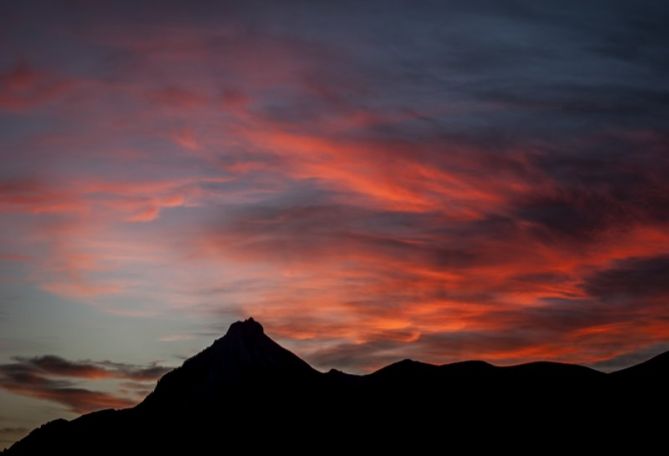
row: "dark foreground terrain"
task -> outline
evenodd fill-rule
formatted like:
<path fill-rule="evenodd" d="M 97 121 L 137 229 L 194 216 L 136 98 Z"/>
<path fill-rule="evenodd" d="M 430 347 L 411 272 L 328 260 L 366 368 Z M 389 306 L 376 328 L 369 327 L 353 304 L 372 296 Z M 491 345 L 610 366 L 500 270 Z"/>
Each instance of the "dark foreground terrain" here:
<path fill-rule="evenodd" d="M 98 411 L 70 421 L 58 420 L 45 424 L 7 450 L 3 455 L 140 454 L 233 454 L 269 450 L 319 454 L 333 449 L 355 452 L 363 448 L 391 450 L 409 449 L 409 454 L 426 451 L 445 452 L 455 442 L 467 444 L 472 451 L 480 446 L 504 445 L 507 449 L 536 438 L 547 448 L 536 448 L 538 454 L 569 441 L 589 440 L 607 448 L 625 440 L 663 435 L 666 431 L 668 398 L 669 352 L 626 370 L 607 374 L 582 366 L 543 362 L 500 368 L 478 360 L 439 366 L 404 360 L 362 377 L 335 371 L 320 373 L 266 336 L 261 325 L 252 319 L 233 324 L 225 336 L 160 379 L 154 391 L 140 404 L 132 409 Z"/>

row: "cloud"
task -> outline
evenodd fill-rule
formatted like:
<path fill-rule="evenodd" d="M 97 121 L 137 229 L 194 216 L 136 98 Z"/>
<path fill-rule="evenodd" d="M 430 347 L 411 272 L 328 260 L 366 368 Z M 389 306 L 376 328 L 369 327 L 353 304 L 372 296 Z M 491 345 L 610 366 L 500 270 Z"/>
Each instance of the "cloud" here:
<path fill-rule="evenodd" d="M 13 363 L 0 365 L 0 386 L 13 393 L 57 402 L 78 413 L 83 413 L 102 408 L 125 408 L 133 405 L 137 400 L 113 393 L 92 390 L 78 386 L 74 380 L 84 380 L 95 381 L 108 379 L 131 380 L 135 382 L 152 382 L 170 370 L 155 364 L 145 367 L 105 361 L 99 362 L 83 361 L 73 362 L 51 354 L 39 357 L 29 358 L 15 357 Z"/>
<path fill-rule="evenodd" d="M 651 257 L 641 258 L 634 257 L 616 261 L 610 268 L 597 272 L 585 279 L 584 288 L 590 295 L 603 299 L 615 299 L 620 298 L 640 301 L 651 298 L 669 298 L 669 255 L 660 255 Z"/>
<path fill-rule="evenodd" d="M 660 353 L 666 332 L 669 328 L 667 314 L 662 324 L 657 320 L 660 313 L 644 314 L 642 305 L 631 305 L 625 308 L 617 308 L 612 304 L 590 299 L 569 300 L 549 300 L 532 309 L 491 309 L 478 313 L 454 315 L 454 320 L 433 321 L 427 316 L 425 322 L 418 320 L 413 326 L 401 325 L 402 317 L 393 320 L 400 323 L 399 329 L 379 329 L 358 334 L 358 341 L 351 342 L 342 337 L 340 342 L 323 345 L 302 341 L 299 346 L 303 348 L 307 360 L 324 370 L 332 367 L 359 372 L 373 370 L 405 358 L 440 364 L 471 359 L 479 359 L 505 365 L 548 359 L 572 363 L 575 357 L 581 362 L 607 370 L 625 367 L 649 358 L 654 354 Z"/>
<path fill-rule="evenodd" d="M 19 60 L 12 68 L 0 73 L 0 109 L 12 111 L 23 111 L 43 104 L 53 100 L 62 95 L 72 88 L 73 82 L 64 78 L 60 78 L 37 69 L 25 62 Z"/>
<path fill-rule="evenodd" d="M 51 187 L 32 179 L 13 179 L 5 181 L 0 184 L 0 206 L 4 211 L 23 210 L 38 214 L 59 213 L 76 213 L 83 210 L 83 203 L 78 195 Z"/>
<path fill-rule="evenodd" d="M 142 381 L 140 380 L 152 381 L 157 379 L 169 371 L 169 368 L 164 367 L 153 364 L 147 367 L 104 361 L 99 362 L 83 361 L 74 362 L 54 355 L 46 355 L 38 357 L 28 358 L 16 357 L 15 360 L 27 366 L 31 366 L 38 369 L 45 374 L 66 377 L 93 379 L 114 378 L 133 380 Z"/>
<path fill-rule="evenodd" d="M 149 92 L 148 99 L 155 103 L 178 109 L 188 109 L 200 106 L 208 102 L 207 101 L 206 97 L 195 92 L 176 86 L 171 86 Z"/>
<path fill-rule="evenodd" d="M 154 222 L 168 209 L 200 204 L 199 200 L 207 197 L 207 187 L 227 181 L 227 177 L 213 177 L 143 180 L 119 180 L 84 178 L 80 180 L 52 181 L 47 179 L 13 178 L 0 182 L 0 217 L 13 222 L 16 231 L 25 233 L 14 241 L 15 247 L 30 251 L 40 246 L 40 255 L 32 255 L 28 261 L 35 272 L 33 279 L 43 290 L 72 299 L 85 300 L 122 293 L 128 286 L 128 280 L 101 278 L 102 272 L 117 269 L 119 247 L 127 253 L 132 248 L 127 244 L 109 249 L 105 247 L 121 230 L 117 227 L 129 224 Z M 145 244 L 136 246 L 135 251 L 147 249 Z M 34 217 L 41 219 L 40 223 L 34 223 Z M 134 259 L 141 257 L 130 252 Z"/>
<path fill-rule="evenodd" d="M 199 185 L 206 183 L 208 179 L 194 179 L 162 180 L 150 182 L 146 181 L 114 181 L 86 180 L 71 182 L 50 182 L 45 180 L 27 179 L 13 179 L 0 183 L 0 209 L 9 212 L 24 212 L 34 214 L 90 215 L 100 211 L 105 211 L 118 217 L 121 221 L 148 222 L 155 220 L 162 209 L 183 206 L 186 202 L 186 195 L 193 194 Z M 218 179 L 210 179 L 214 182 Z"/>
<path fill-rule="evenodd" d="M 514 198 L 515 217 L 531 223 L 535 234 L 548 242 L 574 243 L 580 245 L 591 244 L 608 232 L 614 231 L 620 233 L 641 225 L 665 224 L 669 221 L 666 216 L 669 205 L 666 183 L 660 176 L 669 171 L 669 163 L 661 151 L 662 145 L 666 140 L 662 134 L 629 133 L 590 138 L 579 143 L 567 143 L 575 152 L 548 149 L 533 158 L 535 168 L 541 170 L 545 178 L 545 184 L 531 193 Z M 639 150 L 636 158 L 629 154 L 629 150 Z"/>
<path fill-rule="evenodd" d="M 0 444 L 8 444 L 5 446 L 8 446 L 20 438 L 28 433 L 30 429 L 23 427 L 14 426 L 12 427 L 6 427 L 0 428 Z"/>
<path fill-rule="evenodd" d="M 638 222 L 622 229 L 609 225 L 595 238 L 558 236 L 550 238 L 537 235 L 536 226 L 509 216 L 490 217 L 480 220 L 450 220 L 435 212 L 415 213 L 333 203 L 325 205 L 307 204 L 283 207 L 277 204 L 232 210 L 203 237 L 204 250 L 237 262 L 270 265 L 276 269 L 281 289 L 254 294 L 249 288 L 244 303 L 245 312 L 266 321 L 269 327 L 287 339 L 326 341 L 322 354 L 311 359 L 324 368 L 328 362 L 342 363 L 336 367 L 360 369 L 368 357 L 371 366 L 383 360 L 400 359 L 411 353 L 437 363 L 474 356 L 506 363 L 528 359 L 552 358 L 565 361 L 594 362 L 660 339 L 668 327 L 661 322 L 661 309 L 646 305 L 641 295 L 627 306 L 612 308 L 616 303 L 581 281 L 593 268 L 605 270 L 620 257 L 658 251 L 653 237 L 661 234 Z M 395 337 L 389 327 L 403 331 L 406 336 L 389 349 L 375 349 Z M 589 245 L 589 249 L 576 250 L 574 245 Z M 613 280 L 626 283 L 625 273 Z M 322 289 L 335 290 L 328 296 L 322 296 Z M 502 335 L 513 331 L 513 341 Z M 293 319 L 297 308 L 303 318 Z M 625 340 L 625 334 L 634 334 L 633 340 Z"/>
<path fill-rule="evenodd" d="M 15 360 L 25 364 L 23 366 L 31 366 L 46 374 L 68 377 L 96 379 L 99 378 L 109 378 L 113 373 L 107 370 L 92 364 L 86 363 L 78 363 L 69 361 L 53 355 L 46 355 L 41 357 L 29 358 L 17 358 Z"/>
<path fill-rule="evenodd" d="M 666 68 L 667 10 L 657 2 L 607 2 L 607 7 L 561 2 L 457 2 L 414 5 L 409 13 L 401 3 L 327 6 L 320 4 L 208 6 L 206 13 L 161 2 L 159 18 L 153 3 L 88 6 L 73 16 L 57 9 L 13 23 L 32 26 L 29 43 L 18 32 L 13 55 L 26 55 L 26 61 L 8 62 L 0 78 L 0 105 L 12 114 L 0 138 L 6 169 L 0 180 L 0 216 L 8 227 L 1 241 L 20 259 L 28 282 L 62 297 L 86 301 L 105 311 L 133 315 L 185 314 L 215 328 L 222 324 L 202 308 L 228 322 L 230 309 L 259 317 L 272 333 L 304 349 L 319 363 L 367 369 L 373 364 L 415 355 L 438 363 L 477 356 L 504 362 L 544 358 L 597 363 L 653 348 L 669 334 L 663 307 L 664 245 L 669 245 L 668 128 Z M 96 364 L 98 375 L 121 375 L 113 366 Z"/>
<path fill-rule="evenodd" d="M 2 387 L 13 393 L 47 400 L 59 403 L 78 413 L 83 413 L 102 408 L 124 408 L 132 405 L 131 401 L 108 393 L 93 391 L 83 388 L 75 387 L 73 383 L 65 380 L 53 380 L 42 376 L 30 368 L 18 364 L 2 366 Z"/>

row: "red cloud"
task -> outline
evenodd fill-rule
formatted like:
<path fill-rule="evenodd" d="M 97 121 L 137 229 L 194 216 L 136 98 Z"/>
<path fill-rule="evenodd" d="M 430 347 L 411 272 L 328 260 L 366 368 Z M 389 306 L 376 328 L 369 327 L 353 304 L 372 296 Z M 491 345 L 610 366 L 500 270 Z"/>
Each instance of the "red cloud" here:
<path fill-rule="evenodd" d="M 148 99 L 155 103 L 169 107 L 179 109 L 189 109 L 205 105 L 207 101 L 206 97 L 197 93 L 180 87 L 171 86 L 165 88 L 149 92 L 148 95 Z"/>
<path fill-rule="evenodd" d="M 38 70 L 24 62 L 18 62 L 12 69 L 0 74 L 0 109 L 19 111 L 43 104 L 55 99 L 63 94 L 73 86 L 72 82 Z"/>
<path fill-rule="evenodd" d="M 137 303 L 162 291 L 182 309 L 192 306 L 234 306 L 261 319 L 274 333 L 302 344 L 314 361 L 369 368 L 356 360 L 371 356 L 373 363 L 414 355 L 438 362 L 477 357 L 506 362 L 543 358 L 592 363 L 663 342 L 667 337 L 664 289 L 630 303 L 619 295 L 601 293 L 601 283 L 618 290 L 635 274 L 617 274 L 623 259 L 660 257 L 668 246 L 666 136 L 657 131 L 612 134 L 563 128 L 566 119 L 558 118 L 546 137 L 543 111 L 524 112 L 522 102 L 485 99 L 481 90 L 452 102 L 438 87 L 433 101 L 412 101 L 394 93 L 397 76 L 381 73 L 365 78 L 375 62 L 360 64 L 340 46 L 260 32 L 248 33 L 234 24 L 227 28 L 169 27 L 170 33 L 148 33 L 130 28 L 112 34 L 96 28 L 93 41 L 129 57 L 128 63 L 84 86 L 72 85 L 78 103 L 56 105 L 58 135 L 36 138 L 21 149 L 46 178 L 8 181 L 0 186 L 0 210 L 7 219 L 27 219 L 28 230 L 13 230 L 12 243 L 40 246 L 42 257 L 28 256 L 36 283 L 55 294 L 91 301 L 114 293 Z M 58 99 L 66 86 L 49 72 L 18 64 L 0 77 L 0 107 L 19 109 Z M 534 108 L 580 106 L 581 89 L 576 105 L 527 101 Z M 506 109 L 517 127 L 495 124 Z M 118 169 L 118 153 L 99 152 L 123 149 L 123 169 Z M 161 217 L 175 207 L 189 208 L 169 217 Z M 133 278 L 115 276 L 121 271 L 133 271 Z M 591 126 L 591 117 L 576 123 Z"/>

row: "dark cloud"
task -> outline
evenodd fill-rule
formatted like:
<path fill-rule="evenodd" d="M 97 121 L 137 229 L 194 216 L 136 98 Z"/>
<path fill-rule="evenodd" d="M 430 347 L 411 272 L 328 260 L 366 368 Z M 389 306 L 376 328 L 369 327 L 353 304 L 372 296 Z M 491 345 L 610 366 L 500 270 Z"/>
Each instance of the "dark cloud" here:
<path fill-rule="evenodd" d="M 148 366 L 139 366 L 128 364 L 105 361 L 96 362 L 90 361 L 70 361 L 54 355 L 45 355 L 31 358 L 16 357 L 15 360 L 26 366 L 31 366 L 47 375 L 78 378 L 87 378 L 91 379 L 102 378 L 114 378 L 134 380 L 143 380 L 152 381 L 159 378 L 171 369 L 155 364 Z"/>
<path fill-rule="evenodd" d="M 600 271 L 586 278 L 582 288 L 589 294 L 603 300 L 626 299 L 642 301 L 649 298 L 669 298 L 669 254 L 645 258 L 629 258 L 615 262 L 611 268 Z"/>
<path fill-rule="evenodd" d="M 92 364 L 69 361 L 53 355 L 46 355 L 41 357 L 29 358 L 16 358 L 16 361 L 23 362 L 27 366 L 32 366 L 40 370 L 46 374 L 68 377 L 83 378 L 97 378 L 110 376 L 110 372 Z"/>
<path fill-rule="evenodd" d="M 133 401 L 108 393 L 93 391 L 78 387 L 70 381 L 51 379 L 42 375 L 30 367 L 17 363 L 0 366 L 0 386 L 14 393 L 57 402 L 78 413 L 83 413 L 102 408 L 121 408 L 133 405 Z"/>
<path fill-rule="evenodd" d="M 662 146 L 666 141 L 665 134 L 643 133 L 636 135 L 608 135 L 587 140 L 581 138 L 582 144 L 569 142 L 561 148 L 552 147 L 534 156 L 533 161 L 545 176 L 544 184 L 531 193 L 517 197 L 514 202 L 516 219 L 533 222 L 536 235 L 557 242 L 561 240 L 586 244 L 596 241 L 598 236 L 607 231 L 624 231 L 642 225 L 666 224 L 669 220 L 669 193 L 666 181 L 662 176 L 669 172 L 669 162 Z"/>
<path fill-rule="evenodd" d="M 623 228 L 627 226 L 629 218 L 624 206 L 607 194 L 587 189 L 579 190 L 559 190 L 552 194 L 531 196 L 521 204 L 517 212 L 518 217 L 533 223 L 535 233 L 541 238 L 550 242 L 567 240 L 579 243 L 588 243 L 603 230 L 615 225 Z"/>
<path fill-rule="evenodd" d="M 234 252 L 247 257 L 259 256 L 280 261 L 297 261 L 311 257 L 336 257 L 347 256 L 363 258 L 367 256 L 398 258 L 417 264 L 427 264 L 434 267 L 463 268 L 490 261 L 489 252 L 483 252 L 476 242 L 487 237 L 492 233 L 512 233 L 515 229 L 512 221 L 499 218 L 492 218 L 465 225 L 458 223 L 440 225 L 437 214 L 421 214 L 397 211 L 391 212 L 342 204 L 313 204 L 283 207 L 278 205 L 268 206 L 257 206 L 226 213 L 225 221 L 211 227 L 210 238 L 229 254 Z"/>
<path fill-rule="evenodd" d="M 0 365 L 0 386 L 14 393 L 53 401 L 62 404 L 76 412 L 82 413 L 102 408 L 121 408 L 133 405 L 136 400 L 113 394 L 79 387 L 73 379 L 97 380 L 110 379 L 132 380 L 142 382 L 154 381 L 170 369 L 155 365 L 145 367 L 105 361 L 101 362 L 80 361 L 75 362 L 51 355 L 29 358 L 16 357 L 13 363 Z"/>

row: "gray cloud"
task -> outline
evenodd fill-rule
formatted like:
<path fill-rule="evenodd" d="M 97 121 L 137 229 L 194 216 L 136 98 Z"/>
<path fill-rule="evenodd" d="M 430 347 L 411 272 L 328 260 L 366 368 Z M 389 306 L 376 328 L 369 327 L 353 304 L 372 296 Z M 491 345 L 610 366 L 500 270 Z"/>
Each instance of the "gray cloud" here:
<path fill-rule="evenodd" d="M 645 258 L 629 258 L 617 261 L 611 268 L 600 271 L 587 278 L 584 283 L 584 289 L 591 295 L 603 299 L 611 299 L 644 300 L 650 298 L 666 298 L 669 294 L 669 254 Z"/>
<path fill-rule="evenodd" d="M 147 367 L 104 361 L 100 362 L 84 361 L 71 361 L 52 355 L 31 358 L 16 357 L 13 363 L 0 365 L 0 386 L 14 393 L 49 400 L 62 404 L 76 412 L 82 413 L 101 408 L 121 408 L 133 405 L 135 400 L 105 392 L 95 391 L 79 387 L 75 380 L 88 380 L 117 379 L 144 382 L 154 381 L 170 369 L 153 364 Z"/>

